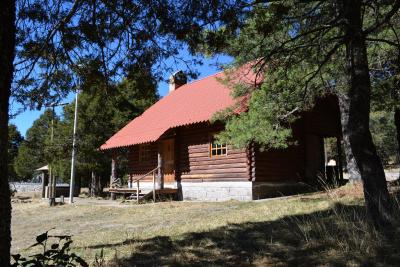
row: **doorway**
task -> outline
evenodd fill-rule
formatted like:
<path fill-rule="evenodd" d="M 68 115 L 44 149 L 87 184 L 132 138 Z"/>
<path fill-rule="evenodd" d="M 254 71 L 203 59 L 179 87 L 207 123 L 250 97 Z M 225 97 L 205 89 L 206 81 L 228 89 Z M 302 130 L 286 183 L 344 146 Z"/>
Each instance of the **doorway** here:
<path fill-rule="evenodd" d="M 174 183 L 175 181 L 175 144 L 174 139 L 166 139 L 168 140 L 163 140 L 161 143 L 161 155 L 163 162 L 163 169 L 162 169 L 164 177 L 164 183 Z"/>

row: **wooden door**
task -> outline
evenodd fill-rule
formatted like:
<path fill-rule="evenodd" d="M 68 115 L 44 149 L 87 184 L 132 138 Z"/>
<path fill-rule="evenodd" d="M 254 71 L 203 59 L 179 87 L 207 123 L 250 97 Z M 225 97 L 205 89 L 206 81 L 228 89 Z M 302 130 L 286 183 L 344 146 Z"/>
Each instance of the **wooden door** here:
<path fill-rule="evenodd" d="M 162 141 L 161 146 L 161 154 L 163 162 L 164 183 L 170 183 L 175 182 L 175 156 L 174 143 L 174 139 L 170 139 Z"/>

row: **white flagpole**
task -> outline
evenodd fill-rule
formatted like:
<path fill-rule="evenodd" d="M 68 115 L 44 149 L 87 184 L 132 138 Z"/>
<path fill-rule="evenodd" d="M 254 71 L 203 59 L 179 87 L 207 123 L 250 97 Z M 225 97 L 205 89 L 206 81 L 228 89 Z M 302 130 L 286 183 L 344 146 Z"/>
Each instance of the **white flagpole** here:
<path fill-rule="evenodd" d="M 78 101 L 79 89 L 76 90 L 75 106 L 74 119 L 73 138 L 72 152 L 71 165 L 71 171 L 70 188 L 69 203 L 71 204 L 73 203 L 73 199 L 75 183 L 75 167 L 76 147 L 76 136 L 77 126 L 78 106 Z"/>

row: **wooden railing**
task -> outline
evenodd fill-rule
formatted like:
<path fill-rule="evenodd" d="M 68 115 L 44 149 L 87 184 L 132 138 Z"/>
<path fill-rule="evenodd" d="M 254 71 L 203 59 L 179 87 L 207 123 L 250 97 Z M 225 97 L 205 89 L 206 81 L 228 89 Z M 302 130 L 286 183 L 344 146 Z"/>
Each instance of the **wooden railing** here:
<path fill-rule="evenodd" d="M 140 180 L 144 179 L 146 177 L 151 174 L 154 174 L 152 175 L 153 189 L 153 199 L 154 203 L 156 201 L 155 188 L 156 172 L 160 169 L 160 165 L 152 170 L 138 178 L 133 181 L 132 182 L 132 183 L 136 182 L 137 185 L 136 190 L 137 188 L 136 193 L 137 203 L 139 203 L 140 184 Z"/>

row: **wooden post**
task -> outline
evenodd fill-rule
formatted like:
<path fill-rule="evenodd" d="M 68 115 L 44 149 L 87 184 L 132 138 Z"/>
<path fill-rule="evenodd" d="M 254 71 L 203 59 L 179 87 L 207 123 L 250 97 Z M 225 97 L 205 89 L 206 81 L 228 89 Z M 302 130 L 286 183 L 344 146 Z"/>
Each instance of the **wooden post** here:
<path fill-rule="evenodd" d="M 153 202 L 155 203 L 156 202 L 155 189 L 155 177 L 156 175 L 154 170 L 153 172 Z"/>
<path fill-rule="evenodd" d="M 163 187 L 163 181 L 162 164 L 162 157 L 160 152 L 160 148 L 159 150 L 158 155 L 158 167 L 157 184 L 157 189 L 162 189 Z"/>
<path fill-rule="evenodd" d="M 129 174 L 128 183 L 128 188 L 133 188 L 133 175 L 131 174 Z"/>
<path fill-rule="evenodd" d="M 138 205 L 139 203 L 139 190 L 140 192 L 139 187 L 139 180 L 137 180 L 137 188 L 136 192 L 137 196 L 136 195 L 137 201 Z"/>

